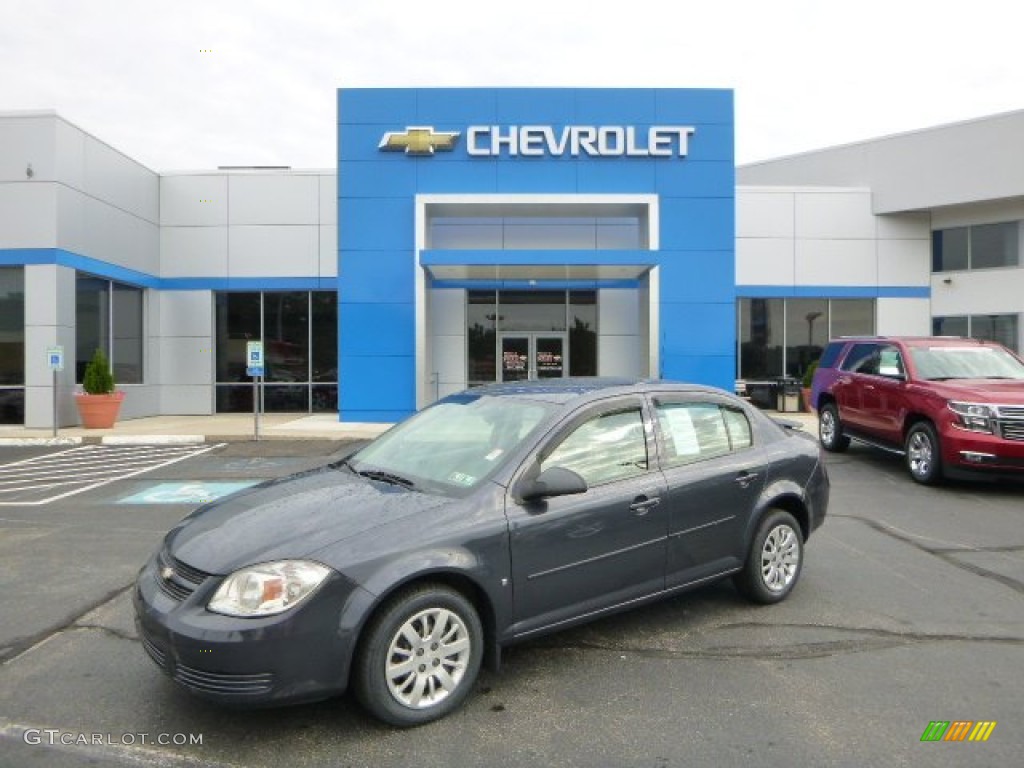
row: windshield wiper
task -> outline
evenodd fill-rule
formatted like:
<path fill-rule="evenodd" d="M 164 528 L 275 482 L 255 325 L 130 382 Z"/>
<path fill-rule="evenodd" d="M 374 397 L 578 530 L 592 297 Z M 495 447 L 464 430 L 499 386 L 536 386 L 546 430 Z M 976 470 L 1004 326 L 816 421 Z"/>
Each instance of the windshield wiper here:
<path fill-rule="evenodd" d="M 399 475 L 382 470 L 371 469 L 365 470 L 355 470 L 358 475 L 365 477 L 369 479 L 381 481 L 411 489 L 415 489 L 415 483 L 412 481 Z"/>

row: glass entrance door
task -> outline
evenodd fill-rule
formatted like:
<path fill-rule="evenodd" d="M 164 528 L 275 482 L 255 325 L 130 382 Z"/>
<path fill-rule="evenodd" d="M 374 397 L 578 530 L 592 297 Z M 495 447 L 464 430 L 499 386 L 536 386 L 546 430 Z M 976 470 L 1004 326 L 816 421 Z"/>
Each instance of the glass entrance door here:
<path fill-rule="evenodd" d="M 500 335 L 501 381 L 517 381 L 542 378 L 560 378 L 566 376 L 567 371 L 566 350 L 566 335 L 549 333 L 515 334 L 510 333 Z"/>

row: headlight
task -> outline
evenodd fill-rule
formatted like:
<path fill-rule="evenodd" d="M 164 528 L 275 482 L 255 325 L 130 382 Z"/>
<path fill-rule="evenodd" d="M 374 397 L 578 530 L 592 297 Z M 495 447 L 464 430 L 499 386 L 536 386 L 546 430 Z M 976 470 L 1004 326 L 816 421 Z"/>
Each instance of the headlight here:
<path fill-rule="evenodd" d="M 995 415 L 991 407 L 987 405 L 955 401 L 949 401 L 948 407 L 956 416 L 956 421 L 958 425 L 965 429 L 979 432 L 994 433 L 994 419 Z"/>
<path fill-rule="evenodd" d="M 251 566 L 235 572 L 226 578 L 208 604 L 208 609 L 213 612 L 240 617 L 259 617 L 281 613 L 295 606 L 313 592 L 329 576 L 330 569 L 318 563 L 307 561 L 278 561 Z"/>

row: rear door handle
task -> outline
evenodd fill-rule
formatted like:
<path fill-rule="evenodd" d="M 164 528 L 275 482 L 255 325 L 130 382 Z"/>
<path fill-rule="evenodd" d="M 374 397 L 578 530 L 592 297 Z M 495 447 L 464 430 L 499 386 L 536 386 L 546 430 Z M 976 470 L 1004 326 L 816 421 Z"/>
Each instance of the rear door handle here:
<path fill-rule="evenodd" d="M 743 471 L 733 480 L 743 488 L 747 488 L 759 475 L 760 473 Z"/>
<path fill-rule="evenodd" d="M 652 508 L 660 504 L 660 498 L 656 497 L 648 498 L 644 496 L 639 496 L 630 505 L 629 509 L 641 516 L 645 514 Z"/>

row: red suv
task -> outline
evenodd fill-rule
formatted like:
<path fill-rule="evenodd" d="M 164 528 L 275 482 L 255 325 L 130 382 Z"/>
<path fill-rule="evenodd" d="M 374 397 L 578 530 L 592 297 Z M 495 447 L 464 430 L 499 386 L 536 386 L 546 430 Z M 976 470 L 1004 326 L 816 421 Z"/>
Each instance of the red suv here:
<path fill-rule="evenodd" d="M 834 340 L 826 347 L 813 378 L 811 401 L 819 414 L 819 441 L 826 450 L 836 452 L 846 450 L 851 438 L 902 454 L 913 480 L 930 485 L 961 470 L 986 470 L 1024 473 L 1024 361 L 999 344 L 962 338 L 938 337 L 859 337 Z"/>

